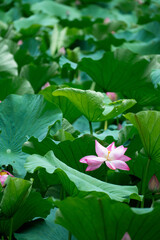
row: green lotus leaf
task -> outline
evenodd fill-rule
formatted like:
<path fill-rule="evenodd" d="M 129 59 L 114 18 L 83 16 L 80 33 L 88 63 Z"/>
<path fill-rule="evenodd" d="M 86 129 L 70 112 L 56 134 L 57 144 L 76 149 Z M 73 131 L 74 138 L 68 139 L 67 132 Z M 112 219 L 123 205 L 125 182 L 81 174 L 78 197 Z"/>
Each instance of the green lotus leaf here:
<path fill-rule="evenodd" d="M 52 151 L 50 151 L 43 157 L 39 155 L 32 155 L 27 158 L 27 162 L 25 163 L 25 167 L 28 172 L 32 173 L 38 169 L 41 173 L 40 179 L 42 177 L 45 184 L 49 186 L 55 184 L 61 183 L 66 192 L 70 195 L 82 197 L 89 194 L 91 192 L 97 192 L 101 195 L 105 194 L 110 198 L 119 201 L 127 201 L 131 198 L 141 200 L 141 198 L 138 194 L 137 187 L 135 186 L 121 186 L 107 183 L 94 178 L 78 171 L 68 166 L 56 158 Z"/>
<path fill-rule="evenodd" d="M 41 12 L 46 14 L 50 16 L 56 16 L 61 18 L 65 18 L 74 19 L 80 17 L 81 14 L 80 13 L 78 10 L 72 7 L 62 4 L 56 2 L 48 1 L 43 1 L 39 3 L 39 2 L 36 3 L 31 6 L 31 10 L 35 13 Z"/>
<path fill-rule="evenodd" d="M 67 140 L 67 141 L 60 142 L 59 144 L 53 143 L 55 142 L 51 139 L 47 137 L 41 142 L 38 142 L 38 140 L 32 137 L 29 142 L 25 143 L 23 146 L 23 151 L 31 155 L 32 154 L 39 154 L 43 156 L 49 151 L 52 150 L 57 158 L 70 167 L 83 173 L 85 173 L 86 165 L 80 163 L 79 160 L 83 157 L 89 155 L 96 155 L 95 150 L 95 137 L 91 135 L 85 135 L 72 141 Z M 104 180 L 106 170 L 104 164 L 103 166 L 95 171 L 86 172 L 86 174 L 93 176 L 99 179 Z"/>
<path fill-rule="evenodd" d="M 113 118 L 117 116 L 126 110 L 132 107 L 136 102 L 136 101 L 132 99 L 128 100 L 128 99 L 123 100 L 119 100 L 115 102 L 112 103 L 110 99 L 104 94 L 97 92 L 89 90 L 83 90 L 71 88 L 62 88 L 64 89 L 59 89 L 53 92 L 53 96 L 63 96 L 69 99 L 75 106 L 89 121 L 93 122 L 100 121 L 104 121 Z"/>
<path fill-rule="evenodd" d="M 55 62 L 51 65 L 47 64 L 38 65 L 40 66 L 31 64 L 23 66 L 20 73 L 21 77 L 28 80 L 31 84 L 36 93 L 41 90 L 41 87 L 48 81 L 53 77 L 55 76 L 58 66 Z"/>
<path fill-rule="evenodd" d="M 84 239 L 85 240 L 91 240 L 89 239 L 99 240 L 122 239 L 125 233 L 127 232 L 131 239 L 139 240 L 142 239 L 147 240 L 151 239 L 156 240 L 160 238 L 159 225 L 159 219 L 160 215 L 159 206 L 152 208 L 139 209 L 137 208 L 131 208 L 127 205 L 123 203 L 119 203 L 106 198 L 98 198 L 95 196 L 91 196 L 84 199 L 74 198 L 68 198 L 62 201 L 56 201 L 55 204 L 59 209 L 56 214 L 56 218 L 55 222 L 61 225 L 71 231 L 78 240 Z"/>
<path fill-rule="evenodd" d="M 44 139 L 48 132 L 50 126 L 51 126 L 57 121 L 61 121 L 62 117 L 61 112 L 58 107 L 50 103 L 43 99 L 43 96 L 39 95 L 26 95 L 22 96 L 14 95 L 9 95 L 0 105 L 0 128 L 1 132 L 0 137 L 0 165 L 12 165 L 15 175 L 24 176 L 25 172 L 24 165 L 25 160 L 27 155 L 22 152 L 22 147 L 23 143 L 27 141 L 31 136 L 35 136 L 40 142 Z"/>
<path fill-rule="evenodd" d="M 0 99 L 1 101 L 5 99 L 8 95 L 13 94 L 23 95 L 24 94 L 33 94 L 34 92 L 34 91 L 29 81 L 26 80 L 18 77 L 7 77 L 9 78 L 4 78 L 0 80 Z"/>
<path fill-rule="evenodd" d="M 1 77 L 12 76 L 17 76 L 18 74 L 17 67 L 18 67 L 16 62 L 15 61 L 13 56 L 9 51 L 8 46 L 2 42 L 0 42 L 0 75 Z"/>
<path fill-rule="evenodd" d="M 22 179 L 13 177 L 9 177 L 7 180 L 7 185 L 4 190 L 4 191 L 0 204 L 0 218 L 12 218 L 15 213 L 24 203 L 26 199 L 30 193 L 32 186 L 32 182 Z"/>
<path fill-rule="evenodd" d="M 13 227 L 13 232 L 20 228 L 24 223 L 30 221 L 34 218 L 36 217 L 40 217 L 44 218 L 48 215 L 53 204 L 52 203 L 49 199 L 43 199 L 39 193 L 35 192 L 31 192 L 32 183 L 33 182 L 18 178 L 9 178 L 9 182 L 7 178 L 7 185 L 2 196 L 2 199 L 0 205 L 0 211 L 1 209 L 0 218 L 0 232 L 1 236 L 4 235 L 9 235 L 9 234 L 11 222 L 12 219 Z"/>
<path fill-rule="evenodd" d="M 37 29 L 41 27 L 41 25 L 44 26 L 52 26 L 58 22 L 59 21 L 55 18 L 48 16 L 47 15 L 42 13 L 38 13 L 38 14 L 33 15 L 27 18 L 22 18 L 15 21 L 14 20 L 14 25 L 17 31 L 31 27 L 33 25 L 37 25 L 38 28 Z"/>
<path fill-rule="evenodd" d="M 70 123 L 72 123 L 78 118 L 81 116 L 81 112 L 76 108 L 72 102 L 70 102 L 70 100 L 65 97 L 61 96 L 53 96 L 52 93 L 56 88 L 54 85 L 51 85 L 51 86 L 44 89 L 39 92 L 39 93 L 43 95 L 46 100 L 57 105 L 58 105 L 61 110 L 63 114 L 63 117 L 67 119 Z"/>
<path fill-rule="evenodd" d="M 160 162 L 160 134 L 159 136 L 160 128 L 160 112 L 156 111 L 143 111 L 135 114 L 133 113 L 129 113 L 124 116 L 128 119 L 129 119 L 132 124 L 136 127 L 138 131 L 143 144 L 145 150 L 149 158 L 154 160 L 155 161 Z"/>
<path fill-rule="evenodd" d="M 160 137 L 159 133 L 160 129 L 160 112 L 156 111 L 143 111 L 135 114 L 131 113 L 126 114 L 125 117 L 130 120 L 130 121 L 137 129 L 139 133 L 146 155 L 144 156 L 139 155 L 135 160 L 135 166 L 133 166 L 133 171 L 135 175 L 143 179 L 142 184 L 142 194 L 144 195 L 147 190 L 148 192 L 148 185 L 149 181 L 153 175 L 154 174 L 158 175 L 158 179 L 160 176 L 159 177 L 160 159 Z"/>
<path fill-rule="evenodd" d="M 155 62 L 153 61 L 150 62 L 138 55 L 133 53 L 128 50 L 124 49 L 118 49 L 113 52 L 106 52 L 103 57 L 99 60 L 95 60 L 86 58 L 83 58 L 79 64 L 79 68 L 83 71 L 87 73 L 104 91 L 115 92 L 120 92 L 127 91 L 131 89 L 133 90 L 145 85 L 146 82 L 150 81 L 150 74 L 153 68 L 154 68 Z"/>
<path fill-rule="evenodd" d="M 33 239 L 40 240 L 52 240 L 50 239 L 59 240 L 66 240 L 68 237 L 68 232 L 66 229 L 59 225 L 54 223 L 55 216 L 57 208 L 56 210 L 56 207 L 53 211 L 52 209 L 51 212 L 49 216 L 44 220 L 38 220 L 33 222 L 24 229 L 19 232 L 14 234 L 17 240 L 35 240 Z M 76 239 L 72 237 L 72 240 L 74 240 Z M 54 235 L 54 239 L 53 237 Z"/>

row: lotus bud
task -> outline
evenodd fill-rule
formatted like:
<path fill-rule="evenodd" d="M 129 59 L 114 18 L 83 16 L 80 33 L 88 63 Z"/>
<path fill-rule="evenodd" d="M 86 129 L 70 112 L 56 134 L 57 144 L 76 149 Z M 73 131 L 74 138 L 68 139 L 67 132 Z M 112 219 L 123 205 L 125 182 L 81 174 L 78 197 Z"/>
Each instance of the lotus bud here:
<path fill-rule="evenodd" d="M 109 19 L 108 17 L 104 19 L 104 23 L 107 24 L 110 22 L 110 17 Z"/>
<path fill-rule="evenodd" d="M 59 49 L 59 53 L 63 55 L 65 55 L 66 51 L 64 47 L 62 47 Z"/>
<path fill-rule="evenodd" d="M 126 232 L 121 240 L 131 240 L 131 238 L 129 234 L 127 233 L 129 232 Z"/>
<path fill-rule="evenodd" d="M 21 46 L 23 43 L 22 39 L 21 41 L 20 39 L 17 44 L 19 46 Z"/>
<path fill-rule="evenodd" d="M 150 191 L 154 192 L 158 192 L 160 189 L 160 183 L 157 178 L 156 175 L 153 175 L 149 182 L 148 187 Z"/>
<path fill-rule="evenodd" d="M 107 92 L 106 94 L 112 101 L 116 101 L 117 99 L 117 94 L 114 92 Z"/>
<path fill-rule="evenodd" d="M 41 88 L 42 90 L 50 86 L 50 83 L 48 82 L 44 84 Z"/>

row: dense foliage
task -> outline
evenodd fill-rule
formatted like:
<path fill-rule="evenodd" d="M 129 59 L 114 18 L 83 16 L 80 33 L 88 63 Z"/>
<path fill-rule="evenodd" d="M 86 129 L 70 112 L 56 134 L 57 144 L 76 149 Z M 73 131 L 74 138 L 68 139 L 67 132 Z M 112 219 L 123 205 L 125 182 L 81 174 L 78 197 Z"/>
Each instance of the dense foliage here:
<path fill-rule="evenodd" d="M 0 5 L 0 169 L 0 238 L 4 240 L 8 239 L 27 240 L 122 240 L 156 240 L 160 239 L 160 88 L 160 0 L 154 0 L 54 0 L 1 0 Z"/>

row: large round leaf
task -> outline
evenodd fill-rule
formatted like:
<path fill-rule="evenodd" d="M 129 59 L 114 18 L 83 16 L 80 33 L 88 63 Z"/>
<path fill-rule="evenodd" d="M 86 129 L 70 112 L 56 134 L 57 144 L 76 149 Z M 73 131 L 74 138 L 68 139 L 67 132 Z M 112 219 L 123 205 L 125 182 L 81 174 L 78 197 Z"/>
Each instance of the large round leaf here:
<path fill-rule="evenodd" d="M 130 197 L 141 201 L 141 197 L 138 195 L 137 186 L 121 186 L 107 183 L 96 179 L 92 177 L 78 171 L 68 166 L 59 160 L 55 157 L 52 151 L 50 151 L 43 157 L 39 155 L 33 155 L 29 156 L 25 165 L 26 170 L 31 173 L 39 169 L 41 173 L 41 177 L 43 177 L 43 183 L 49 186 L 54 184 L 61 183 L 66 191 L 70 195 L 79 195 L 81 198 L 91 192 L 98 192 L 103 195 L 106 194 L 109 198 L 114 199 L 118 201 L 128 201 Z M 44 169 L 41 168 L 46 168 Z"/>
<path fill-rule="evenodd" d="M 66 5 L 55 2 L 49 1 L 42 1 L 41 3 L 37 2 L 38 3 L 33 4 L 31 8 L 33 12 L 37 13 L 38 12 L 42 12 L 50 16 L 56 16 L 61 18 L 65 18 L 74 19 L 80 17 L 80 12 L 76 9 Z"/>
<path fill-rule="evenodd" d="M 37 27 L 37 32 L 38 30 L 41 26 L 52 26 L 58 22 L 58 20 L 56 18 L 45 15 L 47 14 L 39 13 L 39 14 L 35 14 L 29 17 L 25 18 L 21 18 L 15 21 L 14 20 L 14 25 L 17 31 L 19 31 L 23 29 L 26 29 L 34 25 Z"/>
<path fill-rule="evenodd" d="M 139 133 L 144 147 L 147 154 L 149 158 L 154 160 L 158 162 L 160 162 L 160 117 L 160 112 L 156 111 L 143 111 L 136 114 L 130 113 L 126 114 L 125 117 L 130 120 L 130 121 L 137 129 Z"/>
<path fill-rule="evenodd" d="M 68 239 L 68 235 L 69 233 L 66 229 L 59 225 L 54 222 L 55 219 L 56 209 L 53 210 L 52 209 L 50 214 L 45 220 L 35 221 L 30 224 L 28 224 L 26 228 L 18 233 L 15 233 L 14 236 L 15 236 L 17 240 L 35 240 L 33 239 L 40 240 L 64 240 Z M 74 240 L 76 239 L 72 237 L 72 240 Z"/>
<path fill-rule="evenodd" d="M 1 77 L 4 76 L 12 75 L 16 76 L 18 73 L 17 68 L 17 64 L 14 59 L 12 54 L 9 52 L 8 47 L 9 46 L 5 45 L 2 41 L 0 44 L 0 73 Z"/>
<path fill-rule="evenodd" d="M 137 42 L 129 43 L 127 42 L 122 45 L 122 47 L 126 49 L 126 48 L 135 53 L 142 55 L 147 55 L 160 54 L 160 41 L 159 36 L 158 38 L 154 38 L 154 39 L 148 42 Z"/>
<path fill-rule="evenodd" d="M 136 107 L 140 107 L 142 108 L 144 106 L 151 106 L 155 105 L 159 106 L 160 98 L 160 92 L 159 90 L 154 88 L 153 84 L 149 83 L 151 84 L 145 84 L 145 86 L 135 90 L 129 89 L 131 90 L 125 91 L 123 93 L 126 98 L 132 98 L 136 100 L 137 102 L 137 103 Z"/>
<path fill-rule="evenodd" d="M 103 57 L 99 60 L 95 60 L 86 58 L 83 58 L 79 65 L 80 69 L 88 74 L 103 90 L 113 92 L 119 92 L 132 89 L 137 89 L 145 84 L 145 82 L 149 80 L 149 75 L 154 66 L 154 62 L 150 62 L 143 58 L 133 53 L 128 50 L 122 49 L 118 49 L 114 52 L 106 52 Z"/>
<path fill-rule="evenodd" d="M 117 141 L 118 145 L 122 145 L 126 143 L 126 142 L 134 137 L 137 133 L 136 129 L 135 128 L 132 124 L 129 124 L 125 126 L 119 131 L 118 143 Z"/>
<path fill-rule="evenodd" d="M 29 81 L 26 80 L 18 77 L 10 77 L 8 78 L 4 78 L 0 80 L 0 100 L 4 100 L 9 94 L 16 94 L 20 95 L 27 94 L 33 94 L 34 92 L 34 91 Z"/>
<path fill-rule="evenodd" d="M 159 224 L 159 220 L 160 216 L 159 206 L 154 209 L 141 209 L 131 208 L 125 204 L 116 202 L 110 200 L 105 197 L 101 199 L 94 197 L 89 197 L 84 199 L 72 198 L 68 198 L 64 200 L 55 203 L 59 208 L 56 219 L 56 223 L 60 224 L 72 232 L 78 240 L 92 240 L 90 239 L 99 240 L 112 240 L 110 239 L 118 240 L 122 239 L 122 238 L 127 231 L 131 238 L 131 239 L 138 240 L 142 239 L 145 240 L 156 240 L 160 238 Z"/>
<path fill-rule="evenodd" d="M 14 95 L 9 95 L 0 105 L 0 128 L 1 132 L 0 137 L 0 165 L 6 165 L 11 164 L 14 170 L 14 174 L 23 175 L 25 174 L 25 170 L 23 166 L 26 158 L 26 154 L 22 152 L 22 145 L 32 136 L 36 137 L 40 142 L 46 136 L 49 128 L 48 127 L 52 125 L 57 121 L 61 121 L 62 116 L 60 111 L 58 107 L 50 103 L 43 99 L 43 96 L 39 95 L 26 95 L 22 96 Z"/>
<path fill-rule="evenodd" d="M 30 193 L 32 185 L 32 182 L 23 179 L 11 177 L 8 179 L 7 180 L 7 185 L 4 190 L 2 198 L 0 204 L 0 219 L 13 217 L 13 216 L 19 208 L 23 205 L 26 200 L 26 199 Z"/>
<path fill-rule="evenodd" d="M 47 101 L 57 104 L 60 108 L 63 113 L 63 117 L 67 119 L 68 121 L 72 123 L 73 122 L 79 117 L 81 116 L 81 114 L 79 110 L 75 107 L 73 103 L 69 102 L 71 101 L 65 97 L 61 96 L 56 96 L 58 97 L 53 96 L 52 93 L 56 88 L 54 85 L 51 85 L 51 86 L 44 89 L 39 92 L 41 94 L 42 94 Z"/>
<path fill-rule="evenodd" d="M 15 178 L 10 178 L 10 182 L 9 180 L 7 186 L 4 191 L 2 199 L 0 206 L 1 211 L 0 230 L 0 234 L 5 235 L 3 234 L 9 235 L 11 220 L 12 218 L 13 222 L 13 229 L 11 230 L 15 231 L 26 222 L 30 221 L 34 218 L 37 217 L 41 217 L 45 218 L 49 213 L 52 206 L 52 202 L 48 199 L 43 199 L 39 193 L 35 192 L 30 192 L 31 190 L 31 182 L 23 179 Z"/>
<path fill-rule="evenodd" d="M 89 90 L 83 90 L 71 88 L 62 88 L 64 89 L 59 89 L 53 92 L 53 96 L 63 96 L 69 99 L 76 107 L 89 121 L 93 122 L 100 121 L 104 121 L 113 118 L 117 116 L 126 110 L 132 107 L 136 102 L 136 101 L 132 99 L 128 100 L 128 99 L 123 100 L 119 100 L 115 102 L 112 103 L 108 97 L 104 94 L 97 92 Z"/>
<path fill-rule="evenodd" d="M 30 82 L 32 86 L 35 91 L 36 92 L 40 91 L 41 87 L 55 75 L 57 70 L 58 65 L 54 62 L 51 66 L 48 64 L 34 65 L 32 64 L 23 66 L 20 74 L 22 78 L 26 79 Z"/>
<path fill-rule="evenodd" d="M 142 184 L 142 194 L 144 194 L 147 190 L 148 192 L 148 183 L 151 178 L 154 174 L 159 175 L 160 163 L 160 133 L 159 135 L 160 129 L 160 112 L 156 111 L 143 111 L 136 114 L 130 113 L 126 114 L 125 117 L 130 120 L 132 124 L 136 127 L 139 133 L 141 139 L 147 156 L 145 157 L 140 156 L 136 157 L 135 167 L 134 165 L 132 170 L 137 172 L 134 174 L 143 179 Z"/>
<path fill-rule="evenodd" d="M 86 172 L 85 169 L 86 169 L 86 165 L 79 162 L 80 159 L 85 156 L 90 155 L 96 155 L 95 150 L 95 137 L 91 135 L 85 135 L 72 141 L 66 140 L 68 141 L 59 142 L 61 143 L 57 144 L 51 139 L 46 137 L 42 142 L 38 142 L 38 140 L 34 138 L 31 138 L 30 141 L 25 144 L 24 143 L 23 149 L 26 153 L 31 154 L 38 154 L 44 156 L 48 151 L 52 150 L 57 158 L 70 167 L 75 169 L 79 171 L 95 177 L 102 180 L 105 178 L 105 174 L 106 170 L 105 165 L 100 168 L 94 171 L 90 171 Z"/>

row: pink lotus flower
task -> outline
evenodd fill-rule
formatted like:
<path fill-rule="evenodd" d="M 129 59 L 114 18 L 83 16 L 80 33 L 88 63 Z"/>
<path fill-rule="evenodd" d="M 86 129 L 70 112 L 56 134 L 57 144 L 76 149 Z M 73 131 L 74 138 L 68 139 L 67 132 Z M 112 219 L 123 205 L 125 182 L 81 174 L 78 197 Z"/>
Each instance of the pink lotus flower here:
<path fill-rule="evenodd" d="M 117 94 L 114 92 L 107 92 L 106 94 L 112 101 L 116 101 L 117 99 Z"/>
<path fill-rule="evenodd" d="M 126 153 L 127 148 L 124 148 L 123 145 L 120 146 L 116 148 L 114 142 L 111 144 L 106 148 L 99 143 L 99 142 L 95 140 L 95 149 L 98 156 L 99 157 L 92 155 L 86 156 L 81 159 L 80 160 L 81 163 L 85 163 L 88 164 L 86 171 L 90 171 L 94 170 L 98 168 L 105 162 L 106 166 L 113 170 L 118 169 L 126 170 L 128 171 L 130 170 L 128 166 L 125 162 L 130 160 L 132 159 L 124 155 L 125 151 Z"/>
<path fill-rule="evenodd" d="M 48 82 L 44 84 L 41 88 L 41 90 L 42 90 L 50 86 L 50 83 Z"/>
<path fill-rule="evenodd" d="M 159 191 L 160 189 L 160 183 L 157 178 L 156 175 L 153 175 L 149 182 L 148 187 L 150 191 L 155 192 Z"/>
<path fill-rule="evenodd" d="M 129 234 L 127 233 L 129 232 L 126 232 L 121 240 L 131 240 L 131 238 Z"/>
<path fill-rule="evenodd" d="M 3 187 L 6 185 L 4 184 L 9 175 L 12 177 L 15 177 L 7 171 L 3 170 L 1 170 L 0 175 L 0 183 L 2 184 L 2 188 Z"/>

